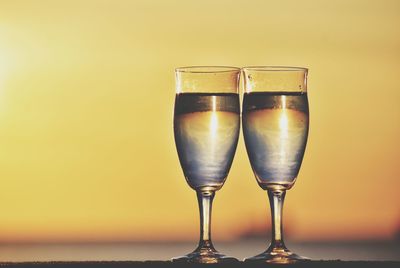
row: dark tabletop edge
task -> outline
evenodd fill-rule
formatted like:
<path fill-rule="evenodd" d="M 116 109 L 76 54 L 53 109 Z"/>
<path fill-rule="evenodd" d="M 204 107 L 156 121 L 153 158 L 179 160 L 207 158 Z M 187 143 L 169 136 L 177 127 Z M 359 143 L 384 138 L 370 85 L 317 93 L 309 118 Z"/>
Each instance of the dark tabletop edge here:
<path fill-rule="evenodd" d="M 233 268 L 238 267 L 283 267 L 328 267 L 400 267 L 400 261 L 351 261 L 329 260 L 308 261 L 302 263 L 279 265 L 280 264 L 252 263 L 238 262 L 227 264 L 197 264 L 177 263 L 173 263 L 169 261 L 157 261 L 151 260 L 153 261 L 80 261 L 68 262 L 64 261 L 44 262 L 0 262 L 0 267 L 47 267 L 62 268 L 85 267 L 90 268 L 99 267 L 103 268 L 108 267 L 113 267 L 117 268 L 128 267 L 134 268 L 135 267 L 229 267 Z"/>

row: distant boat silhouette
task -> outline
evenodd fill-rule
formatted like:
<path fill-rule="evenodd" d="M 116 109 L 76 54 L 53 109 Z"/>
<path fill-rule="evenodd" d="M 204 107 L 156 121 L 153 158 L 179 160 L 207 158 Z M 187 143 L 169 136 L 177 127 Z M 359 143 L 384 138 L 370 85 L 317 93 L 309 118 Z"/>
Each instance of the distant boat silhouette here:
<path fill-rule="evenodd" d="M 394 239 L 395 241 L 400 244 L 400 225 L 399 223 L 396 232 L 395 230 Z"/>
<path fill-rule="evenodd" d="M 254 220 L 256 221 L 252 221 L 247 224 L 248 225 L 238 232 L 238 239 L 241 240 L 260 240 L 267 241 L 271 240 L 271 232 L 272 230 L 270 222 L 267 220 Z M 286 224 L 284 227 L 285 231 L 284 233 L 286 234 L 290 234 L 291 227 Z"/>
<path fill-rule="evenodd" d="M 250 224 L 239 232 L 238 239 L 241 240 L 253 240 L 257 239 L 262 240 L 269 240 L 271 237 L 271 226 L 266 223 L 263 223 L 259 221 L 256 222 L 254 221 L 249 223 Z"/>

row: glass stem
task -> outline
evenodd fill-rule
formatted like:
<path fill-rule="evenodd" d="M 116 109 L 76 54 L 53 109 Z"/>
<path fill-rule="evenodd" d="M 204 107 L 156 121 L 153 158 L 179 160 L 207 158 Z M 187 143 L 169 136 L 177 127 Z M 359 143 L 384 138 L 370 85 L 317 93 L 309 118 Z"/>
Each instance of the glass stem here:
<path fill-rule="evenodd" d="M 200 215 L 200 239 L 198 249 L 205 248 L 209 248 L 214 249 L 214 248 L 211 241 L 211 219 L 212 203 L 215 195 L 215 191 L 202 191 L 198 190 L 197 193 Z"/>
<path fill-rule="evenodd" d="M 268 190 L 268 195 L 271 209 L 272 225 L 272 239 L 271 244 L 269 250 L 276 249 L 284 249 L 286 248 L 284 244 L 283 237 L 282 213 L 284 201 L 285 196 L 286 192 L 285 190 Z"/>

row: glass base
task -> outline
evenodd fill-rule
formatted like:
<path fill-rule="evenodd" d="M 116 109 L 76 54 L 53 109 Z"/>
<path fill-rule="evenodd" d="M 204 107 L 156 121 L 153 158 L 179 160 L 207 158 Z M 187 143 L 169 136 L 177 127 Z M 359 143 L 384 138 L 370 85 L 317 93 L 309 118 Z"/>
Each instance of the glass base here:
<path fill-rule="evenodd" d="M 253 257 L 244 259 L 244 262 L 266 263 L 283 264 L 290 264 L 294 263 L 310 261 L 310 259 L 305 257 L 300 256 L 292 252 L 286 248 L 269 248 L 268 250 L 260 254 Z"/>
<path fill-rule="evenodd" d="M 234 263 L 239 261 L 237 259 L 220 253 L 214 249 L 212 248 L 199 248 L 195 250 L 195 251 L 184 256 L 172 258 L 172 262 L 181 263 Z"/>

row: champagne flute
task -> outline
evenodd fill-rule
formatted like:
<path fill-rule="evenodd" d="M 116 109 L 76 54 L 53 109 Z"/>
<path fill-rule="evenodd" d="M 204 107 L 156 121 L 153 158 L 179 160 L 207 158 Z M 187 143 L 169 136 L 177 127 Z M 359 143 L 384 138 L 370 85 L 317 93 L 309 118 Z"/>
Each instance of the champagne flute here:
<path fill-rule="evenodd" d="M 177 262 L 202 263 L 216 263 L 237 261 L 237 259 L 223 255 L 214 248 L 211 239 L 211 211 L 213 199 L 216 191 L 222 187 L 226 179 L 232 163 L 236 149 L 239 135 L 240 123 L 240 107 L 238 89 L 238 83 L 241 69 L 234 67 L 198 67 L 184 67 L 176 69 L 176 93 L 174 115 L 174 132 L 176 146 L 181 166 L 188 185 L 196 191 L 200 213 L 200 240 L 198 246 L 193 252 L 181 257 L 173 258 L 172 261 Z"/>
<path fill-rule="evenodd" d="M 272 240 L 268 250 L 254 257 L 245 259 L 245 261 L 277 263 L 292 263 L 308 259 L 293 253 L 285 246 L 283 238 L 282 212 L 285 194 L 295 183 L 302 161 L 307 141 L 309 125 L 309 113 L 307 93 L 307 69 L 296 67 L 244 67 L 243 71 L 245 92 L 243 99 L 242 119 L 244 139 L 248 156 L 255 176 L 260 187 L 268 192 L 272 219 Z"/>

